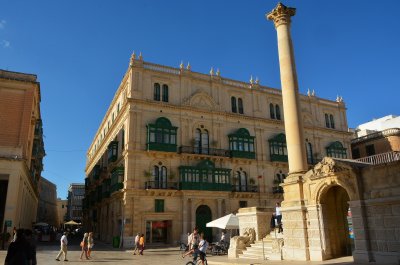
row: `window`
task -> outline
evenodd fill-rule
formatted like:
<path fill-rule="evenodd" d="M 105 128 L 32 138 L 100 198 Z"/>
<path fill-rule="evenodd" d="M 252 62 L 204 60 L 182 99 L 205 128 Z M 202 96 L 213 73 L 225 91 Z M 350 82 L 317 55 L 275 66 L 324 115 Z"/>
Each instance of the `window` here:
<path fill-rule="evenodd" d="M 270 157 L 271 161 L 275 161 L 286 162 L 288 161 L 286 138 L 285 134 L 281 133 L 272 138 L 268 140 L 270 149 Z"/>
<path fill-rule="evenodd" d="M 370 156 L 375 155 L 375 149 L 373 144 L 369 145 L 366 145 L 366 152 L 367 156 Z"/>
<path fill-rule="evenodd" d="M 165 117 L 161 117 L 156 120 L 155 124 L 148 124 L 147 127 L 148 134 L 147 137 L 147 146 L 148 150 L 154 150 L 170 152 L 176 152 L 177 144 L 177 127 L 172 126 L 171 122 Z"/>
<path fill-rule="evenodd" d="M 242 208 L 246 208 L 248 204 L 247 201 L 239 201 L 239 207 Z"/>
<path fill-rule="evenodd" d="M 361 157 L 359 148 L 354 148 L 352 151 L 352 157 L 353 159 L 357 159 Z"/>
<path fill-rule="evenodd" d="M 331 128 L 335 129 L 333 128 L 335 128 L 334 118 L 332 114 L 330 116 L 330 122 Z"/>
<path fill-rule="evenodd" d="M 275 105 L 276 117 L 277 120 L 281 120 L 280 108 L 279 105 Z"/>
<path fill-rule="evenodd" d="M 235 190 L 238 191 L 248 191 L 248 180 L 247 173 L 241 170 L 235 172 L 235 183 L 236 181 Z"/>
<path fill-rule="evenodd" d="M 238 98 L 238 104 L 239 114 L 244 114 L 243 107 L 243 102 L 241 98 Z"/>
<path fill-rule="evenodd" d="M 154 95 L 153 99 L 157 101 L 160 101 L 160 85 L 159 83 L 155 83 L 154 86 Z"/>
<path fill-rule="evenodd" d="M 329 114 L 325 113 L 325 124 L 327 128 L 331 128 L 334 129 L 335 127 L 335 125 L 334 118 L 332 114 Z"/>
<path fill-rule="evenodd" d="M 240 98 L 236 99 L 236 97 L 231 97 L 231 102 L 232 112 L 235 113 L 244 114 L 243 104 L 243 100 Z"/>
<path fill-rule="evenodd" d="M 307 159 L 307 163 L 313 165 L 314 163 L 313 153 L 312 144 L 310 142 L 306 142 L 306 151 Z"/>
<path fill-rule="evenodd" d="M 255 159 L 255 154 L 254 141 L 255 137 L 250 135 L 249 131 L 244 128 L 242 128 L 232 134 L 228 135 L 229 139 L 229 143 L 231 155 L 233 157 L 240 157 L 244 158 Z"/>
<path fill-rule="evenodd" d="M 237 113 L 237 112 L 236 98 L 235 97 L 231 97 L 231 103 L 232 111 L 233 113 Z"/>
<path fill-rule="evenodd" d="M 344 148 L 342 144 L 338 141 L 332 143 L 327 147 L 326 148 L 327 155 L 328 157 L 341 158 L 347 158 L 347 155 L 346 148 Z"/>
<path fill-rule="evenodd" d="M 207 130 L 206 129 L 202 129 L 198 128 L 195 131 L 194 151 L 194 153 L 201 154 L 208 154 L 209 152 L 209 135 Z"/>
<path fill-rule="evenodd" d="M 270 117 L 271 119 L 275 119 L 275 109 L 273 104 L 271 102 L 270 105 Z"/>
<path fill-rule="evenodd" d="M 157 165 L 153 167 L 153 174 L 152 172 L 153 178 L 154 183 L 148 183 L 147 187 L 148 186 L 151 186 L 152 188 L 159 189 L 166 189 L 167 187 L 167 168 L 164 166 L 159 166 Z"/>
<path fill-rule="evenodd" d="M 153 99 L 156 101 L 160 101 L 162 100 L 164 102 L 169 102 L 169 88 L 167 84 L 163 84 L 162 86 L 159 83 L 154 83 L 154 92 Z M 161 91 L 161 86 L 162 88 L 162 90 Z"/>
<path fill-rule="evenodd" d="M 168 85 L 165 85 L 165 83 L 162 87 L 162 101 L 164 102 L 168 102 Z"/>
<path fill-rule="evenodd" d="M 155 212 L 164 212 L 164 200 L 162 199 L 155 199 Z"/>

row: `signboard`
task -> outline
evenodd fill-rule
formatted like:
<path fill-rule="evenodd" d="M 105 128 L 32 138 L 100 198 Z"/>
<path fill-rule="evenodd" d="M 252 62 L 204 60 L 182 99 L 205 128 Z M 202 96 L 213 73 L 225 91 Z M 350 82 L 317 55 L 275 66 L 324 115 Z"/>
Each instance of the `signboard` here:
<path fill-rule="evenodd" d="M 12 221 L 10 220 L 5 220 L 5 226 L 10 227 L 12 226 Z"/>

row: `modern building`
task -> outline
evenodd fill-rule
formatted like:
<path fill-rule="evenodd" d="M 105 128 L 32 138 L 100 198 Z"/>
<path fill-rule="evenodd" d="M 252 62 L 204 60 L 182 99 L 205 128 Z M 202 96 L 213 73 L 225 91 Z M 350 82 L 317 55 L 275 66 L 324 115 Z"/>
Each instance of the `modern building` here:
<path fill-rule="evenodd" d="M 39 198 L 38 185 L 43 167 L 43 158 L 45 154 L 43 139 L 42 124 L 40 108 L 41 97 L 40 90 L 40 84 L 37 79 L 37 75 L 0 70 L 0 188 L 0 223 L 2 228 L 5 221 L 9 227 L 7 231 L 11 232 L 14 226 L 18 228 L 31 228 L 36 219 Z"/>
<path fill-rule="evenodd" d="M 210 241 L 212 231 L 204 225 L 211 220 L 236 211 L 241 207 L 260 206 L 273 206 L 277 200 L 282 200 L 282 189 L 279 185 L 288 173 L 288 159 L 284 129 L 285 116 L 282 110 L 282 95 L 280 90 L 260 85 L 259 81 L 242 82 L 222 77 L 220 71 L 211 69 L 209 74 L 193 72 L 190 66 L 176 68 L 145 62 L 141 55 L 137 58 L 133 53 L 128 68 L 87 153 L 86 177 L 85 181 L 84 220 L 87 229 L 94 231 L 104 240 L 109 242 L 116 236 L 132 237 L 138 232 L 145 232 L 147 243 L 172 243 L 182 238 L 197 225 Z M 319 98 L 314 92 L 301 96 L 301 114 L 304 120 L 305 139 L 303 143 L 307 151 L 307 163 L 311 166 L 325 156 L 345 158 L 350 157 L 350 134 L 348 130 L 345 102 L 340 98 L 336 101 Z"/>
<path fill-rule="evenodd" d="M 62 200 L 61 198 L 57 198 L 57 209 L 58 223 L 57 227 L 62 227 L 62 225 L 67 221 L 67 212 L 68 200 Z"/>
<path fill-rule="evenodd" d="M 67 217 L 68 221 L 72 220 L 76 222 L 81 223 L 82 221 L 82 200 L 84 199 L 85 193 L 85 185 L 80 183 L 71 183 L 68 190 L 67 205 Z"/>
<path fill-rule="evenodd" d="M 57 206 L 56 185 L 43 177 L 40 178 L 39 185 L 39 201 L 36 222 L 44 222 L 50 225 L 57 227 L 59 223 L 57 211 Z"/>
<path fill-rule="evenodd" d="M 355 133 L 356 137 L 351 141 L 352 151 L 352 157 L 355 159 L 366 157 L 370 157 L 379 154 L 388 153 L 387 155 L 393 155 L 389 153 L 400 152 L 400 117 L 393 115 L 389 115 L 378 119 L 375 119 L 369 122 L 360 125 L 355 129 Z M 372 157 L 367 159 L 373 159 Z"/>

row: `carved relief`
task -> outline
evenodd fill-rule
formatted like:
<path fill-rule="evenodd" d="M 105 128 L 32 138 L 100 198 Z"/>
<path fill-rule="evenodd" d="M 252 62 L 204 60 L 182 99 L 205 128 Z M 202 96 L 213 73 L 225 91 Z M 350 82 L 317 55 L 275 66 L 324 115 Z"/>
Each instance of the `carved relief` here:
<path fill-rule="evenodd" d="M 199 108 L 209 110 L 219 110 L 219 106 L 218 105 L 211 96 L 204 91 L 203 90 L 199 90 L 189 97 L 190 98 L 185 99 L 183 105 L 185 106 L 189 106 L 195 108 Z"/>

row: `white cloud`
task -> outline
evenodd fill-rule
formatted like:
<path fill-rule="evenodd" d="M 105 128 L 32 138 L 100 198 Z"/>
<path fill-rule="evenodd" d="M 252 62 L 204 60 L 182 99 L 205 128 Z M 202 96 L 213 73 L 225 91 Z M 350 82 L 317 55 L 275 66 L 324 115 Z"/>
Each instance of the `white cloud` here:
<path fill-rule="evenodd" d="M 11 47 L 10 46 L 10 42 L 6 40 L 2 40 L 1 42 L 1 46 L 5 48 Z"/>
<path fill-rule="evenodd" d="M 3 29 L 5 27 L 6 21 L 5 20 L 1 20 L 0 23 L 0 29 Z"/>

